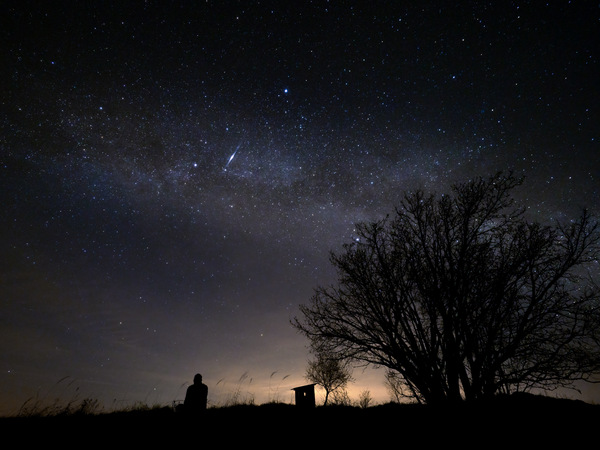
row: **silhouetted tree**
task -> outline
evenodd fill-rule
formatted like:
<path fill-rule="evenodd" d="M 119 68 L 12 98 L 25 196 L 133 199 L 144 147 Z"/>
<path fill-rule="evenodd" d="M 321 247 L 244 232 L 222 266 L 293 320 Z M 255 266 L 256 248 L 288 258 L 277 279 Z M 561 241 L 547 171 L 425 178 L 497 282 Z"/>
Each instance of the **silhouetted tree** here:
<path fill-rule="evenodd" d="M 346 386 L 352 379 L 352 372 L 347 360 L 337 358 L 332 355 L 321 352 L 318 352 L 314 360 L 308 362 L 306 374 L 307 379 L 323 387 L 326 393 L 324 402 L 324 406 L 327 406 L 329 395 Z"/>
<path fill-rule="evenodd" d="M 587 380 L 600 371 L 599 330 L 599 288 L 585 272 L 600 256 L 598 226 L 584 209 L 580 218 L 565 225 L 548 226 L 526 220 L 523 208 L 517 207 L 511 193 L 523 180 L 500 173 L 487 179 L 481 178 L 453 186 L 450 195 L 426 195 L 422 190 L 405 194 L 394 215 L 375 222 L 357 224 L 358 238 L 338 254 L 331 253 L 331 261 L 338 271 L 337 285 L 317 288 L 310 304 L 301 306 L 302 319 L 295 318 L 292 324 L 309 338 L 312 348 L 347 359 L 389 368 L 398 374 L 407 387 L 406 391 L 425 403 L 479 399 L 503 392 L 541 388 L 573 387 L 576 381 Z"/>

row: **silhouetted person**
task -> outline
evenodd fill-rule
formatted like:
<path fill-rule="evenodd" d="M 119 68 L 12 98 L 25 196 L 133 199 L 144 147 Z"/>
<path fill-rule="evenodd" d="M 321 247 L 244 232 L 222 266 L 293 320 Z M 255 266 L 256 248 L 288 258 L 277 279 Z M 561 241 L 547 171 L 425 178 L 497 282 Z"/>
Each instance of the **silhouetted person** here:
<path fill-rule="evenodd" d="M 201 414 L 206 410 L 207 406 L 208 387 L 202 383 L 202 375 L 197 373 L 194 377 L 194 383 L 187 388 L 184 404 L 184 412 L 188 414 Z"/>

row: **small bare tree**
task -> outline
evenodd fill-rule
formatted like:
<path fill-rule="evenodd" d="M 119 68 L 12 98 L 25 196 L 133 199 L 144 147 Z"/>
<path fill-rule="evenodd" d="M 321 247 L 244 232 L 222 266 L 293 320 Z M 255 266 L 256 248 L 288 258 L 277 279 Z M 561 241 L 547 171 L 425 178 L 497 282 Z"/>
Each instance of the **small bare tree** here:
<path fill-rule="evenodd" d="M 364 409 L 364 408 L 368 408 L 371 403 L 374 399 L 372 398 L 369 390 L 364 390 L 359 394 L 358 406 Z"/>
<path fill-rule="evenodd" d="M 351 369 L 347 361 L 336 358 L 329 354 L 318 352 L 314 360 L 308 362 L 306 374 L 307 379 L 323 387 L 326 393 L 324 402 L 324 406 L 327 406 L 329 395 L 345 387 L 353 379 Z"/>

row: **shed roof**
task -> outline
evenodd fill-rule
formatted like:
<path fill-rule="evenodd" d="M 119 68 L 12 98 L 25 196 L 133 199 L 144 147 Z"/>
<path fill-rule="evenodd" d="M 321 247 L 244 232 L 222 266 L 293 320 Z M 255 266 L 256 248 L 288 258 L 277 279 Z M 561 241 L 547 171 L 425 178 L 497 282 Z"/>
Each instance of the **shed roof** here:
<path fill-rule="evenodd" d="M 291 389 L 294 390 L 305 390 L 316 385 L 316 383 L 311 383 L 313 384 L 310 384 L 293 388 Z"/>

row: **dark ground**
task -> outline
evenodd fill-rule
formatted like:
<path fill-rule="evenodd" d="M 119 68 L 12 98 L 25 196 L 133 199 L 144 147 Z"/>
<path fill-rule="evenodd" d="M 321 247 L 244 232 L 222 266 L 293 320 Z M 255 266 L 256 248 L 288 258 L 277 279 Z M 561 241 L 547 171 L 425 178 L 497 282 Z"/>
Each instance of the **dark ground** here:
<path fill-rule="evenodd" d="M 47 445 L 71 448 L 132 447 L 221 447 L 303 448 L 369 448 L 390 447 L 407 448 L 454 445 L 470 448 L 483 448 L 499 445 L 515 447 L 533 446 L 537 448 L 544 446 L 578 448 L 593 446 L 600 431 L 600 406 L 577 401 L 534 396 L 513 397 L 499 399 L 487 404 L 450 406 L 435 408 L 419 405 L 388 404 L 366 408 L 328 406 L 303 411 L 292 405 L 278 404 L 209 408 L 202 419 L 190 418 L 175 413 L 169 408 L 79 416 L 75 415 L 52 417 L 13 417 L 0 419 L 0 431 L 6 441 L 19 445 Z"/>

